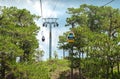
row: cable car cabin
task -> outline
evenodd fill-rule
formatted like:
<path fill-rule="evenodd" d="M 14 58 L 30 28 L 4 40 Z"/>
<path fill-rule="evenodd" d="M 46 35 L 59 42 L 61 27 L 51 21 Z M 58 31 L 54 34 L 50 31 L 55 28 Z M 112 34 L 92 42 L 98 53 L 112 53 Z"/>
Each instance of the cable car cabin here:
<path fill-rule="evenodd" d="M 45 37 L 43 35 L 42 37 L 42 42 L 46 41 L 45 40 Z"/>
<path fill-rule="evenodd" d="M 68 42 L 74 42 L 74 39 L 75 37 L 73 32 L 71 32 L 69 33 L 67 39 L 68 37 Z"/>

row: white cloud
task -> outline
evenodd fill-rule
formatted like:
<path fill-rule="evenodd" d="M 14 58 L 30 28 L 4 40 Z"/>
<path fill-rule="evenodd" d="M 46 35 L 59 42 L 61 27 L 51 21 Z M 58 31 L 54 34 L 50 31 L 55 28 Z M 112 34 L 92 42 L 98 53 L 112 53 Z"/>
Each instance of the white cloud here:
<path fill-rule="evenodd" d="M 31 4 L 33 2 L 30 0 L 26 0 L 27 4 Z"/>
<path fill-rule="evenodd" d="M 41 16 L 41 12 L 40 3 L 39 1 L 35 1 L 33 5 L 32 4 L 33 8 L 37 14 Z"/>
<path fill-rule="evenodd" d="M 47 1 L 43 1 L 42 4 L 42 12 L 43 18 L 54 17 L 58 17 L 58 16 L 60 13 L 59 12 L 55 10 L 53 12 L 53 10 L 56 5 L 54 2 L 51 6 L 51 4 L 49 0 L 45 0 Z M 26 0 L 27 4 L 27 6 L 28 4 L 30 8 L 33 9 L 32 12 L 41 16 L 41 5 L 39 0 L 34 1 L 30 0 Z"/>
<path fill-rule="evenodd" d="M 42 4 L 43 17 L 44 18 L 53 17 L 57 17 L 59 13 L 60 12 L 55 11 L 54 9 L 56 5 L 54 4 L 50 4 L 50 2 L 48 1 L 44 1 Z"/>

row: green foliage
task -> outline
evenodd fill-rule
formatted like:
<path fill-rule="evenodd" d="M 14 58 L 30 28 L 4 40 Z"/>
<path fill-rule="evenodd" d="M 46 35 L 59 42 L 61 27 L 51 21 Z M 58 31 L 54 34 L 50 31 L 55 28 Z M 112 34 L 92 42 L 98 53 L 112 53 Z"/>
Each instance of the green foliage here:
<path fill-rule="evenodd" d="M 38 39 L 37 41 L 36 36 L 39 30 L 39 28 L 35 23 L 35 19 L 37 19 L 40 17 L 35 15 L 34 15 L 29 12 L 28 10 L 24 9 L 18 9 L 15 7 L 4 7 L 0 8 L 0 38 L 0 57 L 2 57 L 2 53 L 6 54 L 5 55 L 5 58 L 0 58 L 0 60 L 4 62 L 0 67 L 3 68 L 3 71 L 1 71 L 2 79 L 3 79 L 7 76 L 11 75 L 11 77 L 15 77 L 11 74 L 14 74 L 14 70 L 12 66 L 13 66 L 13 62 L 15 65 L 16 61 L 16 57 L 20 57 L 22 58 L 21 60 L 27 61 L 31 59 L 30 57 L 34 52 L 37 47 L 38 49 Z M 1 61 L 0 64 L 2 63 Z M 7 68 L 8 67 L 10 68 Z"/>
<path fill-rule="evenodd" d="M 1 23 L 0 28 L 0 40 L 2 41 L 0 45 L 1 51 L 9 52 L 11 51 L 17 54 L 19 55 L 17 56 L 21 56 L 19 54 L 20 52 L 20 54 L 33 52 L 38 46 L 38 42 L 36 38 L 37 33 L 39 29 L 35 23 L 34 20 L 36 18 L 38 18 L 38 16 L 30 14 L 30 12 L 25 9 L 17 9 L 16 7 L 12 7 L 8 8 L 9 7 L 5 7 L 1 10 L 2 14 L 0 15 L 4 17 L 0 20 Z M 5 43 L 5 47 L 4 45 Z"/>
<path fill-rule="evenodd" d="M 42 57 L 44 56 L 44 51 L 40 49 L 37 49 L 33 55 L 33 57 L 34 61 L 38 61 L 36 62 L 42 61 Z"/>
<path fill-rule="evenodd" d="M 80 65 L 78 68 L 82 68 L 79 70 L 87 77 L 91 79 L 118 79 L 119 77 L 116 78 L 115 75 L 116 73 L 114 72 L 113 72 L 115 67 L 117 67 L 117 73 L 118 75 L 119 73 L 119 65 L 120 61 L 119 60 L 120 56 L 119 52 L 120 48 L 119 49 L 119 44 L 120 38 L 119 40 L 120 27 L 119 23 L 120 19 L 120 11 L 119 9 L 115 9 L 111 7 L 105 6 L 107 7 L 101 7 L 90 5 L 83 4 L 78 8 L 68 8 L 68 12 L 67 13 L 71 15 L 71 16 L 66 19 L 67 24 L 65 25 L 72 25 L 72 29 L 69 30 L 72 31 L 73 31 L 75 35 L 75 42 L 71 44 L 72 43 L 66 43 L 66 42 L 61 40 L 61 38 L 58 39 L 60 39 L 59 43 L 61 43 L 60 46 L 61 47 L 67 48 L 67 50 L 72 50 L 72 46 L 73 46 L 75 51 L 72 59 L 70 56 L 71 60 L 72 60 L 78 61 L 74 59 L 79 57 Z M 63 36 L 59 36 L 65 39 L 65 32 Z M 84 57 L 81 56 L 85 55 L 84 56 Z M 67 32 L 66 33 L 67 35 Z"/>
<path fill-rule="evenodd" d="M 54 57 L 55 59 L 58 58 L 58 55 L 57 51 L 54 51 Z"/>
<path fill-rule="evenodd" d="M 32 79 L 42 79 L 40 78 L 45 79 L 50 79 L 48 69 L 44 64 L 45 63 L 40 62 L 42 63 L 34 63 L 26 64 L 22 64 L 16 67 L 22 68 L 20 71 L 24 72 L 26 74 L 27 78 Z"/>
<path fill-rule="evenodd" d="M 25 63 L 17 63 L 12 66 L 15 68 L 17 68 L 13 71 L 15 76 L 15 77 L 19 79 L 21 78 L 24 79 L 28 79 L 26 78 L 31 79 L 57 79 L 58 76 L 59 78 L 59 73 L 61 73 L 61 72 L 69 70 L 68 64 L 69 66 L 69 61 L 67 60 L 62 60 L 54 59 L 56 60 L 51 60 L 40 62 Z"/>

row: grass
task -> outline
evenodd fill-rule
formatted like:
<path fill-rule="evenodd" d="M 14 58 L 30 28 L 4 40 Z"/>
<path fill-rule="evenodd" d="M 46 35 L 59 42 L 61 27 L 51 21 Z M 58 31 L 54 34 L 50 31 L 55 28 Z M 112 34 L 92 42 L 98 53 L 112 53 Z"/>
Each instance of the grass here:
<path fill-rule="evenodd" d="M 53 60 L 44 61 L 40 62 L 28 63 L 17 63 L 13 66 L 16 68 L 14 71 L 15 74 L 18 79 L 20 78 L 25 79 L 58 79 L 59 78 L 59 74 L 60 74 L 65 71 L 69 70 L 69 61 L 67 60 L 51 59 Z"/>

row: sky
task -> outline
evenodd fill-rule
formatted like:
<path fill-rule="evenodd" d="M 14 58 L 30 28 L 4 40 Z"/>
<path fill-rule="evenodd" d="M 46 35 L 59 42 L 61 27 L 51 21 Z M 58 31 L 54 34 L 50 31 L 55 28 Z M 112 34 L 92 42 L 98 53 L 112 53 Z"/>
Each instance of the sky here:
<path fill-rule="evenodd" d="M 80 6 L 82 4 L 87 4 L 91 5 L 102 6 L 111 1 L 112 0 L 41 0 L 42 2 L 42 14 L 41 13 L 40 0 L 0 0 L 0 6 L 8 6 L 6 7 L 14 6 L 20 9 L 23 9 L 24 8 L 28 10 L 33 14 L 35 14 L 40 16 L 42 15 L 42 16 L 37 22 L 36 20 L 36 24 L 40 27 L 40 30 L 37 36 L 37 38 L 39 41 L 39 48 L 43 50 L 44 50 L 45 53 L 43 59 L 45 60 L 49 58 L 49 26 L 47 27 L 42 27 L 43 22 L 44 22 L 42 18 L 58 18 L 57 23 L 58 21 L 59 25 L 58 27 L 52 27 L 52 54 L 55 51 L 57 51 L 60 59 L 61 57 L 62 59 L 62 50 L 60 50 L 56 47 L 58 47 L 58 42 L 59 38 L 58 40 L 59 35 L 62 35 L 64 32 L 69 31 L 69 27 L 65 27 L 66 22 L 66 18 L 70 16 L 65 12 L 67 12 L 67 8 L 71 8 L 72 7 L 76 8 Z M 113 2 L 107 5 L 108 6 L 112 6 L 114 8 L 120 8 L 120 0 L 114 0 Z M 42 36 L 45 36 L 45 42 L 42 42 L 41 40 Z"/>

